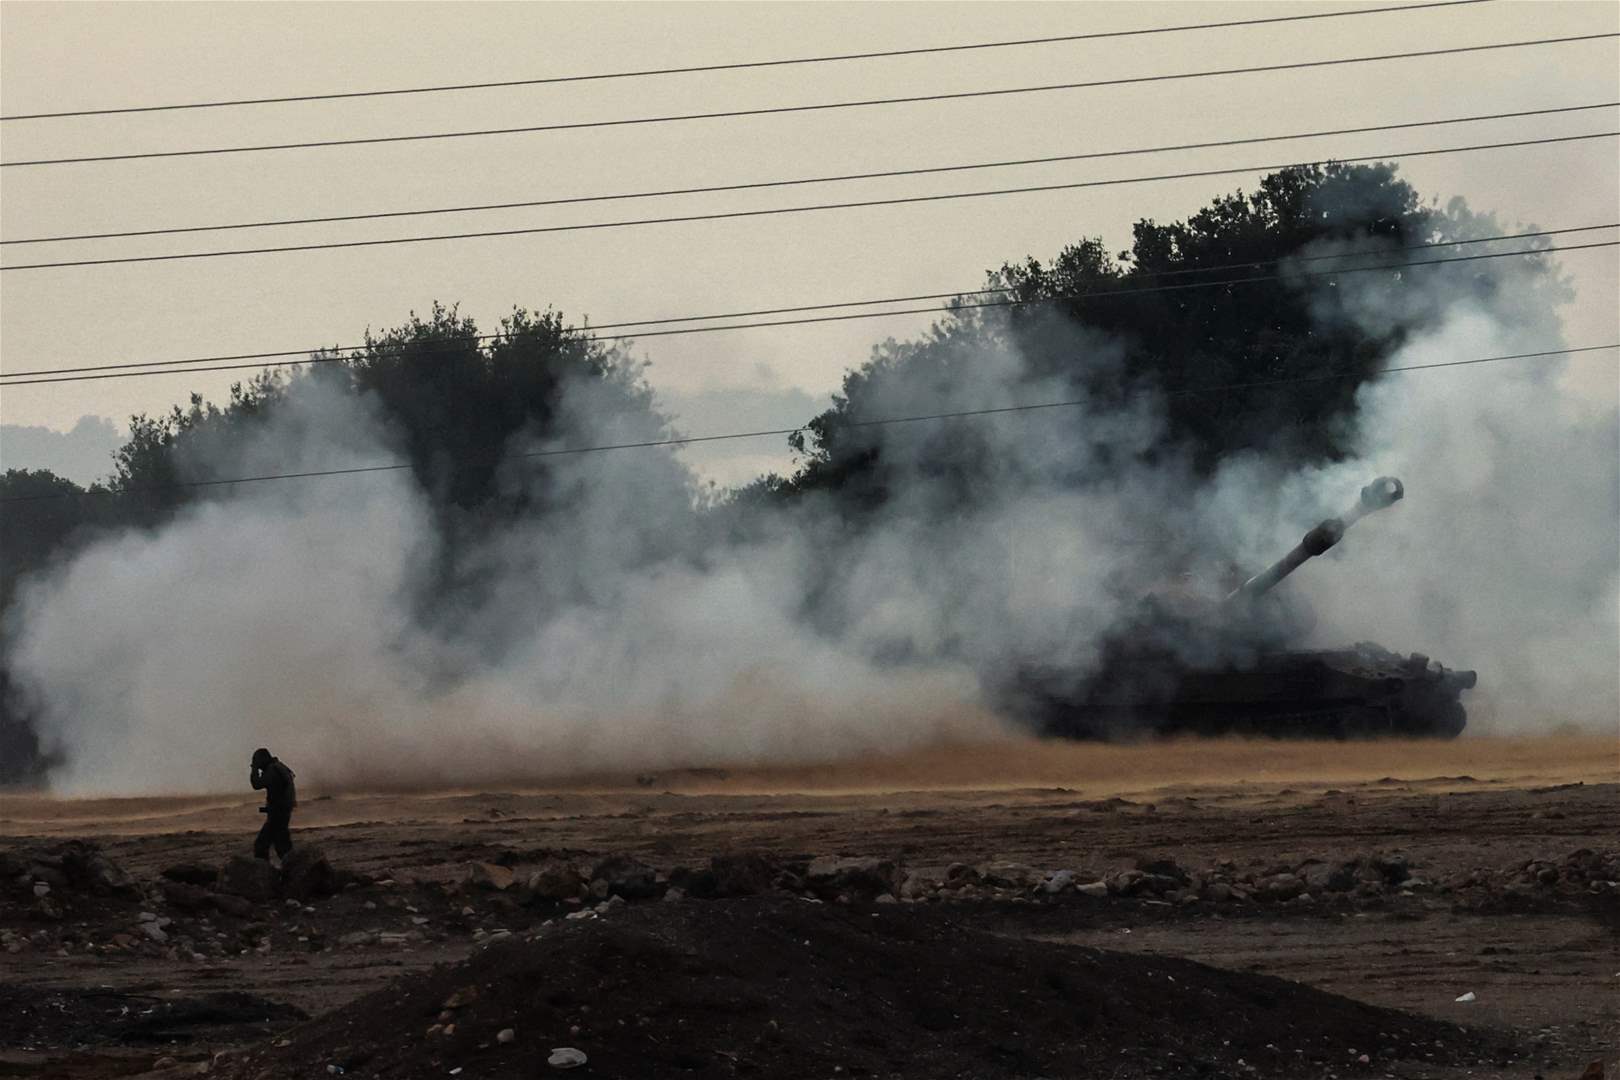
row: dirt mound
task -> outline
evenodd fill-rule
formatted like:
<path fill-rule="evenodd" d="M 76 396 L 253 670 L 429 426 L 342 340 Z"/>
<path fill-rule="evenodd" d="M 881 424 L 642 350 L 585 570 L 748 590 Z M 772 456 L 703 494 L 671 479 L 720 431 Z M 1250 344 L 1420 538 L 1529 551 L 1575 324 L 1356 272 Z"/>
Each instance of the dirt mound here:
<path fill-rule="evenodd" d="M 459 1068 L 483 1078 L 547 1076 L 555 1048 L 576 1047 L 589 1058 L 578 1075 L 661 1076 L 701 1071 L 769 1078 L 820 1075 L 925 1077 L 1311 1075 L 1356 1068 L 1363 1053 L 1383 1071 L 1404 1059 L 1426 1067 L 1483 1060 L 1509 1050 L 1497 1037 L 1350 1000 L 1276 978 L 1219 970 L 1193 962 L 1005 938 L 975 928 L 948 910 L 898 905 L 839 905 L 775 898 L 620 907 L 606 917 L 559 920 L 530 937 L 511 937 L 462 962 L 397 982 L 288 1033 L 289 1045 L 263 1047 L 226 1067 L 228 1076 L 262 1078 L 326 1074 L 330 1065 L 353 1077 L 440 1078 Z"/>
<path fill-rule="evenodd" d="M 201 1039 L 228 1041 L 261 1037 L 286 1024 L 307 1017 L 300 1009 L 243 992 L 216 992 L 191 997 L 121 992 L 109 989 L 40 989 L 14 985 L 0 985 L 0 1049 L 64 1048 L 103 1045 L 174 1045 Z"/>

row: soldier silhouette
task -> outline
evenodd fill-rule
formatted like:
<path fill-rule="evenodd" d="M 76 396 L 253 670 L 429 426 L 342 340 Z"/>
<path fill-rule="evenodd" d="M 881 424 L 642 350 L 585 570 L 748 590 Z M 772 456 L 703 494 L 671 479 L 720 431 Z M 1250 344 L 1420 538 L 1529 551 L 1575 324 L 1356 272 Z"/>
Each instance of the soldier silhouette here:
<path fill-rule="evenodd" d="M 254 853 L 256 858 L 268 860 L 272 845 L 283 864 L 291 853 L 290 820 L 296 801 L 295 774 L 285 763 L 274 757 L 267 748 L 258 748 L 251 757 L 250 782 L 253 789 L 266 791 L 266 801 L 259 811 L 267 816 L 254 842 Z"/>

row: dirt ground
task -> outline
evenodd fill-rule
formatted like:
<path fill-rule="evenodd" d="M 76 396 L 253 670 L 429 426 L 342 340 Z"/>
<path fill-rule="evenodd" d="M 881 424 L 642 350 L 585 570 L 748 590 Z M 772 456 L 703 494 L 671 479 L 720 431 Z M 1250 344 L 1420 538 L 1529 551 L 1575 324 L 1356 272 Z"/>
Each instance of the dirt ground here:
<path fill-rule="evenodd" d="M 293 825 L 300 846 L 319 849 L 341 878 L 318 895 L 214 901 L 223 883 L 174 881 L 242 854 L 258 825 L 253 792 L 130 800 L 0 796 L 0 972 L 0 1076 L 331 1076 L 540 1076 L 551 1048 L 574 1045 L 590 1057 L 578 1075 L 1219 1076 L 1581 1077 L 1592 1061 L 1620 1066 L 1620 857 L 1620 745 L 1613 736 L 1402 743 L 1293 743 L 1227 740 L 1108 746 L 1018 740 L 794 769 L 684 770 L 474 792 L 306 793 Z M 122 874 L 91 885 L 55 870 L 74 841 L 90 841 Z M 436 1007 L 460 985 L 488 987 L 455 1036 Z M 534 875 L 578 874 L 578 895 L 558 900 Z M 802 938 L 819 964 L 782 963 L 783 942 Z"/>

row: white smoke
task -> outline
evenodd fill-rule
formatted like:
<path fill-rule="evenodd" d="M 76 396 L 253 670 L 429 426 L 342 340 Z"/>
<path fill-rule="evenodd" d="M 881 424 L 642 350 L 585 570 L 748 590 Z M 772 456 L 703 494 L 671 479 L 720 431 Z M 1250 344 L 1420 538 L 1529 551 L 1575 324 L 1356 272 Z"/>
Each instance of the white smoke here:
<path fill-rule="evenodd" d="M 1479 687 L 1467 695 L 1471 731 L 1528 733 L 1567 725 L 1612 730 L 1620 719 L 1620 394 L 1596 399 L 1577 388 L 1593 381 L 1573 378 L 1580 366 L 1616 367 L 1614 351 L 1568 357 L 1548 356 L 1389 374 L 1364 386 L 1358 394 L 1355 458 L 1326 468 L 1294 469 L 1251 459 L 1229 463 L 1205 495 L 1206 515 L 1216 529 L 1236 525 L 1230 537 L 1254 565 L 1289 547 L 1308 524 L 1348 507 L 1360 485 L 1379 475 L 1397 475 L 1407 487 L 1405 500 L 1355 526 L 1338 547 L 1281 586 L 1306 600 L 1317 618 L 1312 643 L 1331 648 L 1365 640 L 1479 672 Z M 1367 332 L 1387 332 L 1395 308 L 1444 313 L 1436 324 L 1391 355 L 1387 368 L 1419 367 L 1553 350 L 1564 345 L 1560 320 L 1526 262 L 1507 258 L 1492 265 L 1487 290 L 1460 289 L 1446 271 L 1412 271 L 1399 288 L 1346 275 L 1320 303 L 1320 318 L 1350 320 Z M 1474 236 L 1510 231 L 1455 204 L 1447 212 Z M 1470 254 L 1525 246 L 1499 243 L 1471 247 Z"/>
<path fill-rule="evenodd" d="M 482 603 L 453 615 L 420 611 L 443 541 L 427 501 L 408 471 L 247 485 L 191 508 L 157 532 L 131 531 L 91 547 L 60 572 L 27 588 L 12 618 L 12 669 L 38 711 L 47 748 L 65 753 L 54 786 L 70 792 L 194 791 L 237 787 L 250 750 L 269 744 L 319 786 L 464 783 L 679 764 L 820 760 L 994 730 L 964 669 L 944 664 L 884 671 L 857 651 L 812 632 L 799 619 L 812 560 L 804 539 L 788 528 L 762 542 L 693 557 L 699 521 L 670 472 L 679 468 L 663 452 L 625 451 L 567 457 L 560 480 L 578 494 L 569 511 L 495 535 L 472 552 L 477 572 L 494 581 Z M 222 476 L 291 472 L 396 459 L 392 441 L 361 399 L 313 381 L 299 382 L 268 428 L 234 454 L 215 447 L 205 469 Z"/>
<path fill-rule="evenodd" d="M 1377 474 L 1401 476 L 1408 499 L 1356 526 L 1339 547 L 1282 586 L 1315 609 L 1314 643 L 1331 647 L 1365 639 L 1481 671 L 1475 725 L 1524 731 L 1564 722 L 1611 725 L 1620 710 L 1620 423 L 1614 403 L 1584 401 L 1566 391 L 1555 364 L 1532 361 L 1387 376 L 1362 390 L 1354 460 L 1311 470 L 1259 458 L 1235 459 L 1204 481 L 1174 459 L 1131 465 L 1164 434 L 1154 399 L 895 426 L 880 433 L 894 498 L 857 532 L 812 496 L 728 535 L 726 515 L 700 512 L 698 488 L 670 452 L 644 449 L 526 459 L 523 453 L 649 437 L 584 381 L 572 386 L 548 435 L 515 438 L 501 484 L 551 508 L 513 525 L 452 535 L 408 470 L 225 487 L 155 531 L 130 531 L 93 545 L 68 565 L 28 585 L 8 617 L 9 667 L 64 762 L 52 782 L 69 792 L 198 791 L 238 786 L 250 750 L 268 744 L 319 787 L 482 783 L 573 773 L 723 764 L 815 761 L 996 732 L 979 680 L 987 672 L 1024 659 L 1085 667 L 1135 586 L 1183 568 L 1188 555 L 1229 556 L 1252 571 L 1274 559 Z M 246 445 L 198 447 L 185 464 L 199 478 L 294 472 L 399 459 L 399 443 L 367 399 L 309 378 Z M 1070 399 L 1072 386 L 1036 377 L 991 321 L 951 339 L 938 383 L 874 382 L 871 415 L 899 416 Z M 1502 294 L 1417 297 L 1446 316 L 1396 352 L 1392 366 L 1543 350 L 1558 338 L 1554 312 L 1519 310 L 1507 276 Z M 1387 320 L 1386 293 L 1343 286 L 1322 304 L 1322 320 Z M 942 491 L 934 476 L 941 455 L 954 452 L 990 465 L 972 492 Z M 1077 330 L 1071 348 L 1093 367 L 1118 364 L 1118 345 Z"/>
<path fill-rule="evenodd" d="M 1569 392 L 1559 370 L 1572 364 L 1614 364 L 1611 352 L 1568 361 L 1526 360 L 1393 376 L 1362 390 L 1361 458 L 1349 465 L 1296 481 L 1347 493 L 1358 476 L 1397 474 L 1407 485 L 1407 499 L 1351 530 L 1334 559 L 1302 584 L 1320 619 L 1316 637 L 1325 644 L 1374 638 L 1399 651 L 1421 651 L 1449 665 L 1478 669 L 1481 683 L 1468 700 L 1474 730 L 1529 732 L 1568 724 L 1612 730 L 1620 719 L 1620 415 Z M 1511 354 L 1545 347 L 1548 339 L 1518 332 L 1479 310 L 1459 310 L 1440 331 L 1396 353 L 1392 366 Z"/>

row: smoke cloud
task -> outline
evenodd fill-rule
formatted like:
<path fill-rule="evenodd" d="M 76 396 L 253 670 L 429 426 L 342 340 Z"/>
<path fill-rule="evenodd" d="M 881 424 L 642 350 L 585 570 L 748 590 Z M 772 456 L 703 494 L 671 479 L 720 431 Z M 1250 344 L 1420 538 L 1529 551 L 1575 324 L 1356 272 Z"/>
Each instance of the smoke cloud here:
<path fill-rule="evenodd" d="M 701 485 L 665 450 L 623 450 L 550 458 L 544 484 L 516 458 L 500 481 L 542 509 L 476 537 L 449 530 L 409 471 L 225 487 L 160 528 L 111 536 L 27 587 L 7 618 L 8 666 L 65 763 L 52 782 L 66 792 L 202 791 L 239 786 L 250 749 L 269 744 L 318 787 L 473 784 L 566 774 L 682 766 L 811 762 L 1004 731 L 984 689 L 986 674 L 1031 660 L 1084 670 L 1143 587 L 1225 559 L 1252 572 L 1278 556 L 1380 473 L 1403 478 L 1408 499 L 1356 526 L 1339 546 L 1286 582 L 1286 599 L 1315 613 L 1307 644 L 1333 647 L 1364 639 L 1482 672 L 1468 703 L 1479 729 L 1527 731 L 1562 723 L 1609 725 L 1620 712 L 1620 422 L 1614 402 L 1583 399 L 1562 378 L 1571 362 L 1516 362 L 1389 376 L 1362 389 L 1353 459 L 1316 469 L 1251 455 L 1201 478 L 1173 454 L 1142 455 L 1163 436 L 1161 404 L 1148 394 L 1109 403 L 877 429 L 895 497 L 857 530 L 812 495 L 736 522 L 737 508 L 704 506 Z M 192 478 L 292 472 L 398 459 L 402 443 L 370 401 L 317 378 L 295 381 L 283 406 L 247 443 L 194 450 L 182 463 Z M 949 339 L 961 356 L 939 384 L 878 386 L 872 414 L 905 415 L 1072 399 L 1072 386 L 1038 378 L 992 317 Z M 1446 314 L 1395 354 L 1392 367 L 1547 349 L 1559 337 L 1555 311 L 1519 311 L 1509 276 L 1494 295 L 1405 297 Z M 509 453 L 648 437 L 581 380 L 566 393 L 557 425 L 513 440 Z M 1320 320 L 1387 321 L 1389 296 L 1343 281 L 1319 305 Z M 1070 325 L 1068 348 L 1095 371 L 1120 364 L 1118 344 Z M 972 492 L 944 491 L 939 463 L 957 453 L 981 462 Z"/>

